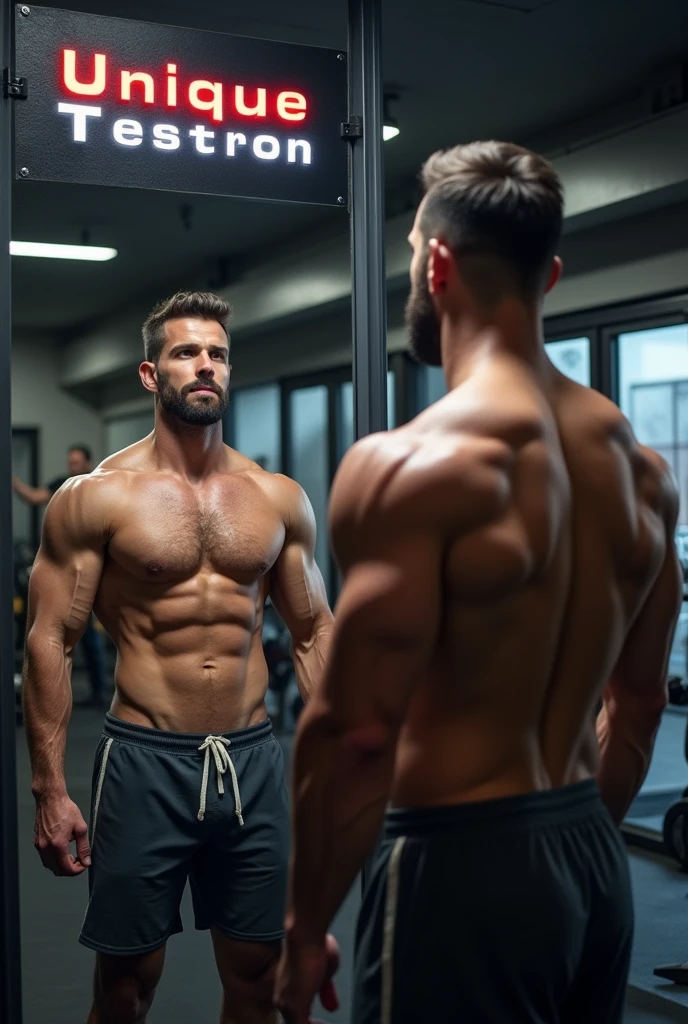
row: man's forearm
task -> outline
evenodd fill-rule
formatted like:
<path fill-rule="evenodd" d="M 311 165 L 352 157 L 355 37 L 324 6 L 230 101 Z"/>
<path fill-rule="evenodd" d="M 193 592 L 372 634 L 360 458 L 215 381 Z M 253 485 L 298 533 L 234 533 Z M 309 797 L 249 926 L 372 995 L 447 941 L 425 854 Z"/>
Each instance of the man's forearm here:
<path fill-rule="evenodd" d="M 297 641 L 293 640 L 292 653 L 297 684 L 302 698 L 306 703 L 324 676 L 331 640 L 332 622 L 329 617 L 326 621 L 315 623 L 313 631 L 307 638 Z"/>
<path fill-rule="evenodd" d="M 40 640 L 28 638 L 24 670 L 23 701 L 26 731 L 32 769 L 32 790 L 37 799 L 48 793 L 59 793 L 65 789 L 65 777 L 64 766 L 67 731 L 72 709 L 71 674 L 71 660 L 66 654 L 63 645 L 44 637 Z"/>
<path fill-rule="evenodd" d="M 286 923 L 288 934 L 299 942 L 317 942 L 321 940 L 365 861 L 372 852 L 380 833 L 392 779 L 395 750 L 371 737 L 353 736 L 335 729 L 330 715 L 317 697 L 305 710 L 301 718 L 294 753 L 294 818 L 291 874 Z"/>
<path fill-rule="evenodd" d="M 617 824 L 622 823 L 647 774 L 662 713 L 662 705 L 650 707 L 632 704 L 624 708 L 611 702 L 604 705 L 597 719 L 597 733 L 600 751 L 600 760 L 597 777 L 603 801 Z"/>

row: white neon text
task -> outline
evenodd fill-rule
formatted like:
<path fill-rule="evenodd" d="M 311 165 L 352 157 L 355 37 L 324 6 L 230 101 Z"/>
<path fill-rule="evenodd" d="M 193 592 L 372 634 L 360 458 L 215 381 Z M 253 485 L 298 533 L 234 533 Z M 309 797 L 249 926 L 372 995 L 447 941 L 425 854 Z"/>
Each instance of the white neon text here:
<path fill-rule="evenodd" d="M 301 149 L 302 154 L 301 164 L 311 164 L 311 144 L 304 140 L 300 140 L 288 139 L 288 163 L 296 163 L 296 157 L 297 149 Z"/>
<path fill-rule="evenodd" d="M 176 126 L 163 124 L 153 126 L 154 144 L 156 148 L 164 150 L 177 150 L 180 146 L 179 131 Z"/>
<path fill-rule="evenodd" d="M 142 144 L 143 130 L 141 124 L 135 120 L 121 119 L 116 121 L 113 127 L 113 136 L 116 142 L 122 145 L 131 146 L 138 146 Z"/>
<path fill-rule="evenodd" d="M 254 154 L 258 157 L 265 160 L 271 160 L 275 159 L 279 156 L 280 150 L 279 142 L 276 138 L 266 135 L 259 135 L 254 139 L 253 146 Z M 266 150 L 265 146 L 270 147 Z"/>
<path fill-rule="evenodd" d="M 86 117 L 102 117 L 102 107 L 94 107 L 64 103 L 58 103 L 58 113 L 71 114 L 73 117 L 73 141 L 78 142 L 86 142 L 87 133 L 86 132 Z"/>
<path fill-rule="evenodd" d="M 250 147 L 253 156 L 262 161 L 273 161 L 286 155 L 286 162 L 290 164 L 310 165 L 312 161 L 312 147 L 310 142 L 304 139 L 290 138 L 283 140 L 269 134 L 259 134 L 250 140 L 243 132 L 226 132 L 224 144 L 227 157 L 237 158 L 239 147 Z M 169 124 L 142 125 L 138 120 L 119 118 L 112 125 L 112 136 L 116 144 L 127 147 L 140 147 L 152 135 L 153 146 L 159 150 L 173 151 L 182 148 L 182 137 L 177 126 Z M 88 133 L 88 118 L 103 118 L 102 107 L 58 102 L 58 113 L 72 116 L 72 141 L 86 144 Z M 216 132 L 199 123 L 188 131 L 188 137 L 193 140 L 195 150 L 202 155 L 210 155 L 216 152 Z M 222 147 L 221 132 L 217 139 L 218 144 Z"/>
<path fill-rule="evenodd" d="M 228 132 L 226 141 L 227 151 L 227 155 L 232 157 L 236 155 L 236 151 L 235 149 L 236 145 L 246 145 L 246 136 L 242 133 Z"/>
<path fill-rule="evenodd" d="M 203 125 L 197 125 L 194 129 L 190 130 L 189 135 L 196 139 L 196 149 L 199 153 L 206 154 L 211 154 L 215 152 L 215 147 L 206 145 L 206 139 L 214 139 L 216 132 L 207 130 Z"/>

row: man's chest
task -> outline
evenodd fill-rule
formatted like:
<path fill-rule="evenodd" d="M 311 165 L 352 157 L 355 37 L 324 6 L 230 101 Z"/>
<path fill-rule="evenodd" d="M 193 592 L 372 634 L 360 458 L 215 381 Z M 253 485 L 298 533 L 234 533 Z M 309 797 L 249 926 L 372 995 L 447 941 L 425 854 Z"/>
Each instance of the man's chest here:
<path fill-rule="evenodd" d="M 171 582 L 184 580 L 201 572 L 226 576 L 248 586 L 270 571 L 284 544 L 285 528 L 279 513 L 257 487 L 232 481 L 228 484 L 196 489 L 164 482 L 145 487 L 118 518 L 108 548 L 110 557 L 129 574 L 146 581 Z"/>

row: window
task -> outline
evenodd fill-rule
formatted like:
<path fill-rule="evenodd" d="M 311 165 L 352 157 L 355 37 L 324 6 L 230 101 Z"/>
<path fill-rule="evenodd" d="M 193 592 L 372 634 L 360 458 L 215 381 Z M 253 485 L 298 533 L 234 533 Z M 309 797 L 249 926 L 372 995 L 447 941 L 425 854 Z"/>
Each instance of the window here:
<path fill-rule="evenodd" d="M 629 419 L 640 442 L 659 452 L 670 464 L 676 475 L 681 497 L 680 526 L 686 526 L 688 522 L 688 326 L 683 324 L 620 334 L 618 340 L 619 362 L 619 405 Z"/>
<path fill-rule="evenodd" d="M 589 387 L 591 383 L 590 366 L 590 340 L 587 336 L 569 339 L 545 342 L 545 349 L 550 360 L 559 371 L 577 383 Z"/>
<path fill-rule="evenodd" d="M 347 381 L 340 385 L 341 420 L 338 441 L 338 459 L 342 458 L 344 454 L 354 443 L 354 422 L 353 385 L 351 381 Z M 395 425 L 395 378 L 394 371 L 389 370 L 387 374 L 387 429 L 393 429 Z"/>
<path fill-rule="evenodd" d="M 280 472 L 281 465 L 280 386 L 276 383 L 258 387 L 240 389 L 235 392 L 232 401 L 234 431 L 233 436 L 234 447 L 242 454 L 258 463 L 269 472 Z"/>
<path fill-rule="evenodd" d="M 289 457 L 290 474 L 306 491 L 314 511 L 317 527 L 316 560 L 329 592 L 330 574 L 330 558 L 328 544 L 327 514 L 330 482 L 329 461 L 329 401 L 327 384 L 296 388 L 289 393 L 289 418 L 290 422 Z"/>
<path fill-rule="evenodd" d="M 680 324 L 624 332 L 618 335 L 618 399 L 620 407 L 629 419 L 639 441 L 660 453 L 672 466 L 678 483 L 681 500 L 676 542 L 684 573 L 688 576 L 688 325 Z M 664 716 L 657 739 L 652 764 L 644 785 L 629 815 L 629 820 L 660 831 L 663 813 L 680 797 L 685 784 L 687 770 L 684 754 L 684 744 L 687 720 L 683 710 L 670 706 Z M 686 677 L 686 643 L 688 636 L 688 604 L 684 603 L 672 646 L 669 674 Z"/>
<path fill-rule="evenodd" d="M 111 455 L 135 443 L 145 437 L 154 429 L 154 412 L 152 407 L 148 410 L 138 414 L 119 417 L 106 421 L 106 455 Z"/>
<path fill-rule="evenodd" d="M 419 411 L 421 411 L 437 401 L 447 393 L 447 389 L 444 374 L 442 367 L 426 366 L 421 366 L 418 370 L 418 389 Z"/>

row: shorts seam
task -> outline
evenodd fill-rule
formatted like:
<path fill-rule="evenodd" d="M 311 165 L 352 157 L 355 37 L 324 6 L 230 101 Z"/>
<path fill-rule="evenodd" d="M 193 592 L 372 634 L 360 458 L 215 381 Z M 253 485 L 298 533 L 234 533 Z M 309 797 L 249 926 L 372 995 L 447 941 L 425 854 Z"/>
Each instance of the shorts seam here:
<path fill-rule="evenodd" d="M 163 947 L 173 935 L 181 933 L 181 929 L 173 929 L 165 937 L 158 941 L 151 943 L 134 947 L 118 947 L 110 946 L 90 939 L 83 934 L 79 936 L 79 943 L 85 947 L 101 953 L 126 956 L 143 954 L 154 951 Z"/>
<path fill-rule="evenodd" d="M 267 933 L 254 933 L 250 934 L 234 929 L 229 928 L 216 922 L 214 922 L 206 926 L 200 926 L 196 925 L 196 929 L 201 931 L 215 928 L 228 937 L 238 941 L 253 942 L 274 942 L 283 941 L 285 934 L 285 928 Z"/>

